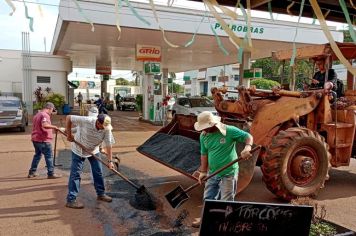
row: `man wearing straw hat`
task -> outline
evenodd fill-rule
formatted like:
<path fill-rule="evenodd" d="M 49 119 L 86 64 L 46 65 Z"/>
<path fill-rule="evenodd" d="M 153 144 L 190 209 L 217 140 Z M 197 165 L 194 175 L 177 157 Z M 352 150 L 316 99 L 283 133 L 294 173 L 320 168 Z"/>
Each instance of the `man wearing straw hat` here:
<path fill-rule="evenodd" d="M 239 142 L 245 143 L 245 147 L 241 153 L 241 158 L 244 159 L 251 157 L 251 147 L 253 143 L 253 137 L 248 133 L 233 126 L 223 124 L 220 117 L 214 115 L 208 111 L 204 111 L 198 115 L 194 128 L 198 131 L 203 131 L 200 135 L 201 159 L 201 164 L 197 172 L 198 176 L 199 182 L 202 183 L 203 178 L 224 166 L 237 159 L 237 155 L 235 147 L 236 143 Z M 233 201 L 237 191 L 237 180 L 239 167 L 237 163 L 206 181 L 205 186 L 203 200 L 210 199 L 229 201 Z M 193 227 L 200 227 L 200 218 L 192 223 Z"/>
<path fill-rule="evenodd" d="M 71 170 L 68 185 L 68 191 L 66 207 L 70 208 L 79 209 L 84 208 L 83 204 L 77 201 L 77 196 L 80 189 L 81 173 L 83 169 L 85 159 L 88 159 L 90 163 L 96 192 L 98 201 L 111 202 L 113 199 L 105 194 L 105 189 L 101 163 L 91 154 L 98 155 L 99 153 L 99 145 L 106 149 L 106 151 L 109 161 L 108 165 L 110 169 L 114 168 L 112 160 L 112 152 L 111 148 L 115 141 L 112 132 L 111 119 L 108 115 L 100 114 L 96 117 L 90 116 L 85 117 L 81 116 L 74 116 L 70 115 L 66 117 L 66 126 L 67 140 L 72 142 L 72 159 Z M 74 140 L 83 145 L 86 149 L 92 152 L 88 153 L 75 143 Z M 72 134 L 72 126 L 76 126 L 75 138 Z"/>

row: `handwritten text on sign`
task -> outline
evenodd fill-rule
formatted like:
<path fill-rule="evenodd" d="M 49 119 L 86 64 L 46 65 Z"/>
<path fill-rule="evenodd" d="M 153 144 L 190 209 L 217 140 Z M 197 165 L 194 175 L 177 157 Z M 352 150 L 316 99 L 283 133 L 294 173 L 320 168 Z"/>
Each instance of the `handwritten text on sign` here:
<path fill-rule="evenodd" d="M 312 216 L 313 208 L 309 206 L 296 206 L 288 204 L 250 203 L 252 202 L 232 202 L 209 200 L 205 200 L 203 215 L 200 231 L 200 235 L 247 235 L 264 235 L 268 234 L 275 235 L 284 235 L 288 234 L 288 236 L 295 235 L 301 236 L 308 235 Z"/>

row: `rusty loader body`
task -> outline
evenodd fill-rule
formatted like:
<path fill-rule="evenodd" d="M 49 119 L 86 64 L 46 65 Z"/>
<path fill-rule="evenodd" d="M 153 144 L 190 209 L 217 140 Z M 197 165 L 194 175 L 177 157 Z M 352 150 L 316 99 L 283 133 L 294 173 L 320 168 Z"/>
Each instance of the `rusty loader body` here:
<path fill-rule="evenodd" d="M 260 145 L 264 147 L 258 158 L 263 175 L 263 179 L 268 189 L 279 197 L 288 200 L 300 196 L 308 196 L 317 194 L 318 190 L 324 186 L 324 182 L 328 177 L 328 171 L 331 166 L 335 167 L 348 165 L 350 160 L 353 145 L 355 128 L 355 115 L 353 107 L 335 110 L 331 109 L 328 94 L 323 90 L 319 90 L 300 92 L 275 89 L 270 91 L 239 87 L 238 91 L 240 99 L 235 101 L 223 100 L 221 95 L 228 90 L 214 88 L 212 92 L 217 109 L 223 118 L 233 124 L 235 119 L 249 123 L 249 132 L 253 135 L 255 144 Z"/>

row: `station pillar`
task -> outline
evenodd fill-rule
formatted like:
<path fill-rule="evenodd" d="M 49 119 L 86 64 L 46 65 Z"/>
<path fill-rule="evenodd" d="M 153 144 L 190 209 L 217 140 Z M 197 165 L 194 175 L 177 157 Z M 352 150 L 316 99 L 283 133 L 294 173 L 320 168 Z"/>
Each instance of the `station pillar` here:
<path fill-rule="evenodd" d="M 163 68 L 162 71 L 162 97 L 165 98 L 168 94 L 168 68 Z"/>
<path fill-rule="evenodd" d="M 239 72 L 240 76 L 239 85 L 243 85 L 247 88 L 251 87 L 250 86 L 250 79 L 246 79 L 242 76 L 244 75 L 244 70 L 251 69 L 251 52 L 245 52 L 245 51 L 243 52 L 242 61 L 239 68 Z"/>
<path fill-rule="evenodd" d="M 152 112 L 153 107 L 154 91 L 154 75 L 152 74 L 144 74 L 142 84 L 143 104 L 143 119 L 146 120 L 150 120 L 150 111 Z"/>

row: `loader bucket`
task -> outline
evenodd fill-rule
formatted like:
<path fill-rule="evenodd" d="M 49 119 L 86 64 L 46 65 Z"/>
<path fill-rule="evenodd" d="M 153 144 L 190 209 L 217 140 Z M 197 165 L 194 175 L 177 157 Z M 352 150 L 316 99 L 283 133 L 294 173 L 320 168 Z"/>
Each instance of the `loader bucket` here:
<path fill-rule="evenodd" d="M 194 124 L 196 121 L 196 116 L 177 115 L 176 114 L 171 122 L 166 126 L 161 129 L 144 143 L 137 148 L 137 151 L 146 156 L 192 179 L 197 181 L 196 177 L 193 176 L 194 171 L 198 169 L 200 165 L 200 153 L 199 132 L 195 131 Z M 241 161 L 238 182 L 238 192 L 242 192 L 248 185 L 253 177 L 254 169 L 258 156 L 259 150 L 252 155 L 254 156 L 248 160 Z"/>
<path fill-rule="evenodd" d="M 252 158 L 245 160 L 241 160 L 239 163 L 239 173 L 237 187 L 237 192 L 239 193 L 243 191 L 249 184 L 251 182 L 256 164 L 260 152 L 259 150 L 255 152 L 254 151 Z"/>

